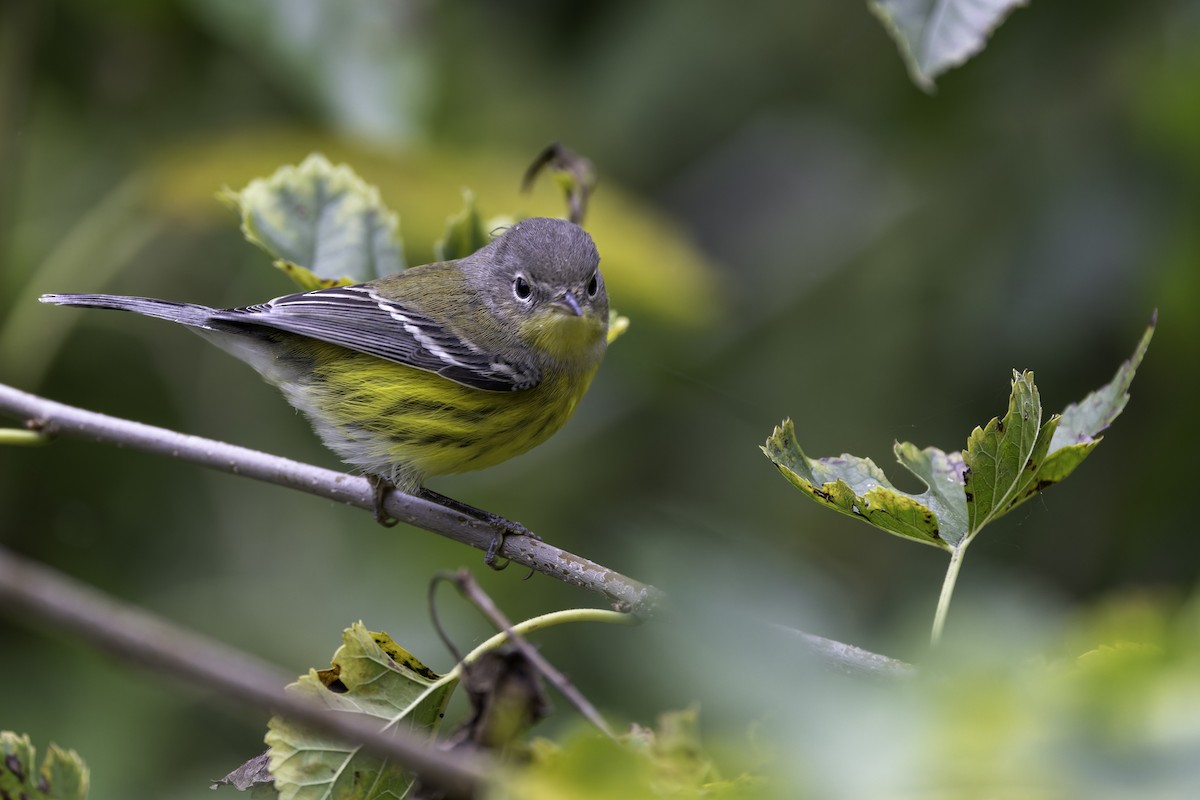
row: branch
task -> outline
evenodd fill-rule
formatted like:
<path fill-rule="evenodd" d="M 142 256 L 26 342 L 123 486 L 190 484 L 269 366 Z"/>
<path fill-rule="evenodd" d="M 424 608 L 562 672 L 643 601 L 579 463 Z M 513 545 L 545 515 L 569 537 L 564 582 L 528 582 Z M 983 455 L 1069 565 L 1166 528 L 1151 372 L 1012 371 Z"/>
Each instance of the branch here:
<path fill-rule="evenodd" d="M 450 753 L 437 749 L 407 730 L 395 730 L 386 735 L 370 723 L 351 715 L 331 713 L 328 709 L 285 692 L 283 687 L 291 678 L 274 666 L 174 625 L 161 618 L 118 601 L 53 570 L 23 559 L 0 547 L 0 608 L 15 620 L 26 615 L 35 616 L 125 660 L 147 668 L 158 668 L 187 682 L 205 688 L 240 708 L 247 703 L 268 713 L 278 713 L 322 731 L 338 739 L 359 743 L 376 757 L 392 759 L 457 798 L 474 796 L 497 767 L 490 760 L 476 754 Z"/>
<path fill-rule="evenodd" d="M 910 663 L 895 659 L 851 645 L 780 625 L 773 625 L 777 630 L 800 639 L 818 658 L 825 667 L 850 676 L 888 679 L 892 680 L 909 678 L 916 675 L 916 668 Z"/>
<path fill-rule="evenodd" d="M 25 419 L 27 428 L 49 436 L 67 436 L 106 443 L 196 463 L 217 470 L 291 488 L 367 510 L 374 510 L 374 492 L 367 479 L 224 443 L 92 412 L 62 404 L 0 384 L 0 410 Z M 642 617 L 651 615 L 662 596 L 661 591 L 581 557 L 527 536 L 507 536 L 497 555 L 557 579 L 603 595 L 618 607 Z M 480 521 L 427 500 L 395 491 L 387 493 L 383 509 L 393 518 L 485 551 L 493 540 L 495 529 Z"/>
<path fill-rule="evenodd" d="M 248 477 L 373 511 L 375 494 L 367 479 L 302 463 L 250 449 L 92 412 L 62 404 L 0 384 L 0 411 L 26 420 L 26 428 L 46 435 L 71 436 L 179 459 L 228 473 Z M 652 616 L 665 599 L 661 591 L 581 557 L 527 536 L 506 536 L 498 555 L 554 578 L 602 595 L 621 609 L 642 617 Z M 482 522 L 423 499 L 393 491 L 385 497 L 384 510 L 395 518 L 486 552 L 495 531 Z M 898 676 L 912 671 L 910 665 L 846 644 L 797 631 L 819 660 L 835 668 L 861 674 Z"/>

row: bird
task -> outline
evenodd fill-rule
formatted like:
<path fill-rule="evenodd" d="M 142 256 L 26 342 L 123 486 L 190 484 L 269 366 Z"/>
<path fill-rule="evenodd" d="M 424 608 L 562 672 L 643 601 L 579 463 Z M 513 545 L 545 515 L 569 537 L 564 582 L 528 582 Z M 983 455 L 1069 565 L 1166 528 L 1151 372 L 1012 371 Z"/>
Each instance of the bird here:
<path fill-rule="evenodd" d="M 424 498 L 483 521 L 497 530 L 484 560 L 491 566 L 506 534 L 534 535 L 523 526 L 425 488 L 426 479 L 491 467 L 541 444 L 570 419 L 602 362 L 607 346 L 609 302 L 592 236 L 573 222 L 552 218 L 526 218 L 509 227 L 476 252 L 463 258 L 417 266 L 368 282 L 290 294 L 248 306 L 224 309 L 158 299 L 100 294 L 45 294 L 39 300 L 48 304 L 122 310 L 179 323 L 251 366 L 309 420 L 319 438 L 345 462 L 366 474 L 375 490 L 375 518 L 384 525 L 396 524 L 382 510 L 383 498 L 393 489 Z"/>

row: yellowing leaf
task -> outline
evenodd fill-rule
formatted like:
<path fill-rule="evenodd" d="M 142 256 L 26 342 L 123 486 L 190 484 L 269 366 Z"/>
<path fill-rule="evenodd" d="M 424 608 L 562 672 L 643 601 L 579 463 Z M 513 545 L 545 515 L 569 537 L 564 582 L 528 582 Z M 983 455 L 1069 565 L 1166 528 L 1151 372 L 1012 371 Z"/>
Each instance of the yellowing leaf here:
<path fill-rule="evenodd" d="M 0 798 L 32 800 L 83 800 L 88 793 L 89 775 L 86 765 L 74 751 L 66 751 L 51 743 L 39 769 L 36 765 L 36 751 L 27 735 L 20 735 L 7 731 L 0 731 Z"/>
<path fill-rule="evenodd" d="M 414 731 L 432 736 L 438 728 L 455 682 L 438 682 L 439 677 L 385 634 L 370 632 L 358 622 L 343 632 L 343 645 L 337 650 L 328 669 L 313 670 L 288 687 L 289 691 L 311 698 L 335 711 L 365 716 L 377 723 L 381 731 Z M 362 753 L 361 749 L 295 724 L 283 717 L 272 718 L 265 740 L 270 748 L 269 767 L 281 800 L 306 800 L 321 798 L 403 796 L 412 784 L 412 777 L 397 766 Z"/>
<path fill-rule="evenodd" d="M 897 442 L 894 449 L 898 462 L 929 487 L 923 494 L 910 494 L 896 489 L 872 460 L 847 454 L 816 459 L 806 456 L 796 439 L 794 423 L 790 419 L 777 426 L 761 449 L 787 479 L 814 501 L 907 539 L 951 550 L 963 547 L 989 523 L 1070 474 L 1099 442 L 1099 435 L 1126 406 L 1129 385 L 1147 349 L 1156 324 L 1152 320 L 1131 358 L 1122 364 L 1112 381 L 1043 423 L 1039 394 L 1032 372 L 1014 372 L 1007 414 L 973 430 L 962 454 Z"/>

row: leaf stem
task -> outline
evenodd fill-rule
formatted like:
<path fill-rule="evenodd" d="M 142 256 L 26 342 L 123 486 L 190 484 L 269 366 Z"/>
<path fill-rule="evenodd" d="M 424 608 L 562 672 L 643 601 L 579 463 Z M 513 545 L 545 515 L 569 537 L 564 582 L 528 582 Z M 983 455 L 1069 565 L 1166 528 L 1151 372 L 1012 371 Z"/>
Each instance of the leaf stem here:
<path fill-rule="evenodd" d="M 431 609 L 433 587 L 441 580 L 449 581 L 459 589 L 460 593 L 472 603 L 501 630 L 505 637 L 542 675 L 552 685 L 590 722 L 610 739 L 617 739 L 598 711 L 582 693 L 536 649 L 532 647 L 523 635 L 514 630 L 513 624 L 482 589 L 467 570 L 461 569 L 454 573 L 443 573 L 436 577 L 431 585 Z"/>
<path fill-rule="evenodd" d="M 50 440 L 40 432 L 32 430 L 12 428 L 0 428 L 0 445 L 10 445 L 23 446 L 45 444 Z"/>
<path fill-rule="evenodd" d="M 578 608 L 557 611 L 527 619 L 512 626 L 511 631 L 523 636 L 533 632 L 558 625 L 579 622 L 600 622 L 627 625 L 639 624 L 641 620 L 632 613 L 593 608 Z M 461 680 L 463 665 L 471 663 L 487 652 L 502 646 L 510 640 L 507 632 L 499 632 L 470 651 L 462 660 L 423 691 L 407 708 L 416 708 L 430 696 L 448 685 L 452 685 Z M 402 713 L 388 723 L 393 724 L 403 717 Z"/>
<path fill-rule="evenodd" d="M 632 625 L 640 622 L 639 618 L 630 613 L 594 608 L 578 608 L 557 611 L 528 619 L 511 626 L 514 633 L 524 635 L 557 625 L 581 622 L 597 622 L 627 625 Z M 459 680 L 462 663 L 470 664 L 485 653 L 504 645 L 509 639 L 508 633 L 502 631 L 494 635 L 470 651 L 461 662 L 443 676 L 439 681 Z"/>
<path fill-rule="evenodd" d="M 952 549 L 949 563 L 944 580 L 935 615 L 931 632 L 931 646 L 936 647 L 940 642 L 948 610 L 953 594 L 957 578 L 968 542 L 964 540 L 960 545 Z"/>

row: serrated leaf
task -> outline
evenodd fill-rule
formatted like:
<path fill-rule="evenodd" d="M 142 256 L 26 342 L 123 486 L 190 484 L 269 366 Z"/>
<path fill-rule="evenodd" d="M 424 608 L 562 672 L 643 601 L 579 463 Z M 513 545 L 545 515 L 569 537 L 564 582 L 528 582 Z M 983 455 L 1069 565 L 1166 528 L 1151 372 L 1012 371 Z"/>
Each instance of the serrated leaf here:
<path fill-rule="evenodd" d="M 27 800 L 83 800 L 88 794 L 89 774 L 86 765 L 74 751 L 66 751 L 51 743 L 40 768 L 36 767 L 36 751 L 27 735 L 0 730 L 0 798 L 23 798 Z"/>
<path fill-rule="evenodd" d="M 332 710 L 365 716 L 378 724 L 382 731 L 406 730 L 432 736 L 438 728 L 454 682 L 438 682 L 439 676 L 384 634 L 369 632 L 361 622 L 343 631 L 343 644 L 334 655 L 329 670 L 312 670 L 287 689 L 320 702 Z M 270 769 L 282 800 L 323 800 L 347 798 L 402 797 L 412 784 L 412 777 L 398 766 L 362 753 L 360 749 L 297 725 L 282 717 L 273 717 L 265 740 L 270 748 Z"/>
<path fill-rule="evenodd" d="M 1099 433 L 1106 429 L 1124 409 L 1130 397 L 1128 391 L 1137 369 L 1144 357 L 1155 330 L 1156 314 L 1140 340 L 1132 356 L 1119 367 L 1112 381 L 1087 395 L 1082 401 L 1069 405 L 1061 414 L 1062 420 L 1050 446 L 1051 453 L 1069 445 L 1092 443 Z"/>
<path fill-rule="evenodd" d="M 1146 353 L 1156 327 L 1156 313 L 1130 358 L 1121 364 L 1111 382 L 1090 393 L 1081 402 L 1070 404 L 1057 418 L 1057 428 L 1052 432 L 1044 458 L 1037 460 L 1041 463 L 1031 478 L 1023 500 L 1063 480 L 1089 455 L 1102 439 L 1100 433 L 1108 428 L 1125 407 L 1130 397 L 1128 391 L 1137 370 Z"/>
<path fill-rule="evenodd" d="M 1111 424 L 1129 400 L 1128 388 L 1147 349 L 1155 327 L 1153 320 L 1130 359 L 1124 362 L 1111 382 L 1044 422 L 1033 372 L 1014 373 L 1008 410 L 1003 418 L 994 418 L 985 426 L 974 429 L 962 454 L 944 452 L 934 447 L 919 450 L 910 443 L 897 443 L 894 449 L 898 462 L 926 484 L 929 490 L 917 496 L 896 490 L 871 460 L 845 454 L 836 458 L 811 459 L 799 448 L 791 419 L 776 427 L 762 450 L 790 482 L 815 501 L 908 539 L 949 549 L 964 547 L 984 526 L 1070 474 L 1100 441 L 1098 434 Z"/>
<path fill-rule="evenodd" d="M 464 209 L 447 219 L 445 231 L 440 239 L 434 245 L 435 255 L 438 261 L 452 260 L 469 256 L 489 243 L 490 239 L 476 205 L 473 193 L 464 190 L 463 195 Z"/>
<path fill-rule="evenodd" d="M 1023 480 L 1041 428 L 1041 406 L 1033 372 L 1014 372 L 1008 411 L 1002 419 L 994 418 L 982 428 L 976 427 L 969 437 L 963 460 L 966 466 L 965 485 L 968 514 L 968 531 L 973 535 L 996 516 L 1005 512 Z"/>
<path fill-rule="evenodd" d="M 376 188 L 363 181 L 346 164 L 334 166 L 321 154 L 312 154 L 297 166 L 282 166 L 270 178 L 253 180 L 239 192 L 227 189 L 218 196 L 240 215 L 244 236 L 276 259 L 306 269 L 321 281 L 359 283 L 400 271 L 405 267 L 397 215 L 385 207 Z"/>
<path fill-rule="evenodd" d="M 868 5 L 895 41 L 912 79 L 922 90 L 931 93 L 935 90 L 934 79 L 942 73 L 963 63 L 983 49 L 989 36 L 1015 8 L 1026 4 L 1028 0 L 872 0 Z"/>
<path fill-rule="evenodd" d="M 930 491 L 918 497 L 896 489 L 872 460 L 847 454 L 834 458 L 811 459 L 804 453 L 796 439 L 793 422 L 787 418 L 774 432 L 761 449 L 791 483 L 816 502 L 848 515 L 859 518 L 895 535 L 945 549 L 949 547 L 940 530 L 939 520 L 926 498 Z M 944 466 L 952 464 L 952 458 L 942 453 L 938 464 Z M 912 445 L 906 445 L 905 455 L 910 458 L 918 458 Z M 931 464 L 926 473 L 931 475 L 935 470 Z"/>
<path fill-rule="evenodd" d="M 993 518 L 1013 509 L 1045 488 L 1042 483 L 1048 452 L 1053 436 L 1061 421 L 1061 415 L 1053 415 L 1039 430 L 1033 449 L 1024 467 L 1016 488 L 1002 511 L 993 515 Z"/>

